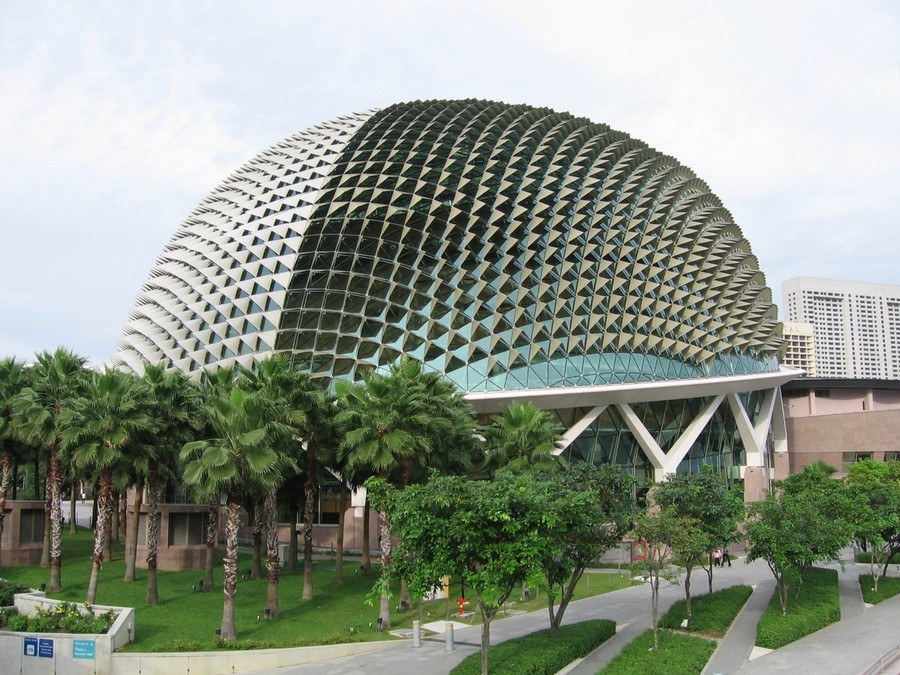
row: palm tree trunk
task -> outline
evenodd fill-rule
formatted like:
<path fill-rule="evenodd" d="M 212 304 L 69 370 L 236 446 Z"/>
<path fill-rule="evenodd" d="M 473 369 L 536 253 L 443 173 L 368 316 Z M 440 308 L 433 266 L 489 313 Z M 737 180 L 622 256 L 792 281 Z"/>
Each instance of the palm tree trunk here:
<path fill-rule="evenodd" d="M 383 581 L 379 619 L 382 630 L 391 630 L 390 607 L 388 593 L 388 578 L 391 561 L 390 523 L 386 514 L 380 513 L 379 528 L 381 555 L 381 561 Z"/>
<path fill-rule="evenodd" d="M 0 542 L 2 542 L 2 538 L 5 522 L 5 509 L 10 481 L 10 473 L 12 454 L 10 448 L 11 443 L 8 439 L 4 441 L 5 448 L 0 463 Z M 2 551 L 0 551 L 0 566 L 2 566 Z"/>
<path fill-rule="evenodd" d="M 220 637 L 224 640 L 233 640 L 237 637 L 235 624 L 234 609 L 234 599 L 237 581 L 237 541 L 240 524 L 241 494 L 237 489 L 232 489 L 227 496 L 227 512 L 225 530 L 226 550 L 224 560 L 224 593 L 222 623 L 220 629 Z"/>
<path fill-rule="evenodd" d="M 74 481 L 70 494 L 70 499 L 69 508 L 70 512 L 69 533 L 72 534 L 77 534 L 77 524 L 76 519 L 77 515 L 76 502 L 76 493 Z"/>
<path fill-rule="evenodd" d="M 117 497 L 113 491 L 110 492 L 108 510 L 109 508 L 109 522 L 107 525 L 106 538 L 104 542 L 104 560 L 112 560 L 112 541 L 114 534 L 114 526 L 117 526 L 118 514 Z M 102 511 L 98 509 L 98 516 L 102 521 Z"/>
<path fill-rule="evenodd" d="M 264 506 L 266 523 L 267 575 L 267 611 L 269 619 L 274 620 L 279 618 L 278 586 L 280 573 L 278 555 L 277 515 L 276 488 L 272 487 L 266 494 Z"/>
<path fill-rule="evenodd" d="M 314 599 L 313 576 L 313 560 L 312 556 L 314 504 L 317 484 L 316 479 L 316 449 L 315 441 L 311 439 L 308 444 L 306 452 L 307 462 L 305 487 L 304 530 L 304 573 L 303 600 L 310 600 Z"/>
<path fill-rule="evenodd" d="M 253 512 L 253 549 L 250 579 L 259 579 L 263 578 L 262 567 L 262 533 L 264 521 L 263 504 L 263 498 L 258 495 L 254 497 Z"/>
<path fill-rule="evenodd" d="M 125 566 L 124 582 L 135 582 L 136 558 L 138 539 L 138 526 L 143 494 L 143 476 L 139 476 L 137 481 L 133 487 L 134 492 L 131 521 L 126 533 L 126 542 Z"/>
<path fill-rule="evenodd" d="M 49 593 L 59 592 L 63 590 L 61 580 L 62 554 L 62 535 L 60 497 L 60 489 L 62 478 L 58 449 L 55 444 L 50 447 L 49 468 L 50 505 L 51 523 L 50 556 L 50 580 Z"/>
<path fill-rule="evenodd" d="M 299 502 L 295 496 L 297 492 L 293 492 L 290 501 L 291 508 L 290 513 L 290 522 L 289 543 L 287 568 L 294 571 L 297 567 L 298 549 L 297 526 L 299 515 Z"/>
<path fill-rule="evenodd" d="M 45 508 L 44 523 L 44 534 L 42 542 L 42 552 L 40 564 L 41 568 L 47 568 L 50 564 L 51 521 L 52 523 L 50 496 L 51 492 L 49 483 L 50 479 L 50 475 L 48 471 L 45 476 L 44 495 L 44 504 Z M 39 493 L 37 483 L 35 483 L 36 500 L 39 497 Z"/>
<path fill-rule="evenodd" d="M 104 557 L 104 547 L 107 540 L 108 529 L 111 523 L 113 507 L 111 489 L 111 472 L 108 468 L 101 472 L 100 482 L 98 523 L 95 532 L 95 539 L 92 557 L 92 569 L 85 603 L 91 604 L 95 603 L 97 587 Z"/>
<path fill-rule="evenodd" d="M 340 487 L 339 508 L 339 520 L 336 544 L 335 579 L 335 586 L 344 586 L 343 577 L 344 532 L 345 522 L 346 500 L 347 491 L 345 487 L 342 483 Z"/>
<path fill-rule="evenodd" d="M 150 464 L 147 477 L 148 495 L 147 534 L 147 569 L 148 573 L 147 582 L 147 605 L 158 605 L 157 554 L 158 556 L 160 530 L 158 504 L 159 500 L 158 477 L 158 467 L 155 461 Z"/>
<path fill-rule="evenodd" d="M 371 554 L 369 541 L 370 537 L 370 513 L 368 496 L 365 497 L 363 511 L 363 529 L 362 538 L 363 538 L 361 567 L 363 575 L 368 575 L 371 570 Z"/>
<path fill-rule="evenodd" d="M 204 591 L 209 591 L 213 590 L 214 584 L 214 574 L 216 543 L 216 537 L 218 522 L 218 508 L 215 501 L 211 501 L 208 505 L 207 517 L 206 540 L 206 551 L 204 581 Z"/>
<path fill-rule="evenodd" d="M 17 459 L 13 457 L 12 476 L 12 498 L 14 501 L 17 499 L 18 485 L 18 472 L 19 464 Z"/>
<path fill-rule="evenodd" d="M 122 524 L 121 519 L 120 498 L 118 490 L 114 490 L 111 494 L 111 513 L 110 538 L 118 544 Z M 106 559 L 111 560 L 111 558 Z"/>

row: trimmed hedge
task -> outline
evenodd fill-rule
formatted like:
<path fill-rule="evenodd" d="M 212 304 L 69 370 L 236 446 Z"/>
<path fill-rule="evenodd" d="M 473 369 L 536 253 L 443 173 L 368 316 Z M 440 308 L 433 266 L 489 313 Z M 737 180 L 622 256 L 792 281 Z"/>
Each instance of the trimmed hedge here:
<path fill-rule="evenodd" d="M 24 593 L 31 590 L 28 586 L 8 581 L 4 579 L 0 579 L 0 607 L 8 607 L 14 605 L 14 595 L 18 593 Z"/>
<path fill-rule="evenodd" d="M 799 587 L 799 595 L 797 595 L 797 585 L 790 587 L 788 593 L 788 613 L 783 617 L 777 591 L 776 591 L 758 624 L 756 642 L 758 646 L 770 649 L 776 649 L 799 639 L 819 630 L 841 618 L 838 578 L 838 571 L 831 569 L 813 568 L 808 571 L 807 579 Z"/>
<path fill-rule="evenodd" d="M 653 631 L 648 630 L 637 637 L 602 671 L 603 675 L 644 675 L 651 673 L 670 675 L 697 675 L 702 672 L 717 645 L 715 641 L 703 638 L 665 630 L 659 632 L 659 649 L 652 652 L 653 640 Z"/>
<path fill-rule="evenodd" d="M 743 585 L 725 588 L 710 594 L 692 596 L 692 604 L 693 616 L 689 631 L 705 633 L 713 637 L 723 637 L 752 592 L 752 587 Z M 683 622 L 686 618 L 686 600 L 678 600 L 660 620 L 659 624 L 660 628 L 680 629 Z"/>
<path fill-rule="evenodd" d="M 492 646 L 489 652 L 489 663 L 491 675 L 553 675 L 576 659 L 584 657 L 616 633 L 616 623 L 609 620 L 592 620 L 560 626 L 557 636 L 551 638 L 549 628 Z M 481 655 L 480 651 L 468 656 L 450 672 L 454 675 L 481 675 Z"/>
<path fill-rule="evenodd" d="M 865 602 L 871 604 L 877 604 L 900 593 L 900 578 L 892 577 L 880 578 L 878 582 L 878 589 L 877 593 L 873 591 L 873 579 L 872 575 L 860 575 L 859 581 L 863 597 Z"/>
<path fill-rule="evenodd" d="M 855 562 L 860 563 L 871 564 L 871 560 L 872 556 L 871 552 L 858 552 L 855 556 Z M 900 553 L 894 553 L 888 562 L 890 564 L 896 564 L 900 563 Z M 883 565 L 885 561 L 883 559 L 880 565 Z"/>

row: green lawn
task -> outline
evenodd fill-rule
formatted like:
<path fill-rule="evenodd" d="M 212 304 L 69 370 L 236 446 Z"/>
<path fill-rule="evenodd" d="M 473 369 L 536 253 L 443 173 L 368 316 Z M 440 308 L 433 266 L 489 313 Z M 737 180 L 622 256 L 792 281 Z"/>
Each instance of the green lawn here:
<path fill-rule="evenodd" d="M 553 675 L 576 659 L 584 657 L 615 634 L 617 625 L 613 621 L 599 619 L 561 626 L 556 636 L 551 637 L 548 629 L 537 632 L 492 646 L 489 651 L 489 668 L 492 675 Z M 481 651 L 467 657 L 451 671 L 451 675 L 480 675 Z"/>
<path fill-rule="evenodd" d="M 631 642 L 601 673 L 605 675 L 641 675 L 645 674 L 674 675 L 695 675 L 700 674 L 717 646 L 715 641 L 665 630 L 659 632 L 659 649 L 652 652 L 653 640 L 652 630 L 648 630 Z"/>
<path fill-rule="evenodd" d="M 787 615 L 783 616 L 778 596 L 777 589 L 758 623 L 756 645 L 770 649 L 776 649 L 821 629 L 841 618 L 838 580 L 837 571 L 832 569 L 811 568 L 806 579 L 799 587 L 795 585 L 789 588 L 788 609 Z"/>
<path fill-rule="evenodd" d="M 900 593 L 900 578 L 894 577 L 880 578 L 878 582 L 878 589 L 877 594 L 874 590 L 873 580 L 872 575 L 860 575 L 859 581 L 865 603 L 876 604 L 881 602 Z"/>
<path fill-rule="evenodd" d="M 365 604 L 365 599 L 377 579 L 374 573 L 366 577 L 354 573 L 359 560 L 350 560 L 344 565 L 344 587 L 334 586 L 334 563 L 328 562 L 316 563 L 314 567 L 315 600 L 302 601 L 303 570 L 285 570 L 279 588 L 280 620 L 267 623 L 263 621 L 267 587 L 266 580 L 239 580 L 235 612 L 238 638 L 247 647 L 281 647 L 385 639 L 375 628 L 378 609 Z M 215 631 L 220 625 L 222 609 L 222 566 L 215 569 L 216 591 L 196 594 L 192 589 L 203 576 L 202 571 L 159 573 L 159 606 L 146 607 L 146 570 L 138 569 L 134 583 L 122 583 L 124 573 L 123 546 L 114 547 L 113 560 L 103 565 L 95 604 L 135 607 L 135 640 L 126 651 L 208 650 L 216 648 Z M 91 532 L 64 536 L 62 581 L 64 590 L 49 597 L 81 604 L 85 600 L 90 571 Z M 580 598 L 629 586 L 629 577 L 612 574 L 585 574 L 574 596 Z M 37 588 L 49 580 L 49 570 L 37 567 L 0 569 L 2 577 Z M 448 611 L 455 612 L 458 585 L 454 584 L 451 602 L 440 600 L 422 604 L 423 620 L 444 620 Z M 408 627 L 419 614 L 416 608 L 404 613 L 392 612 L 393 628 Z M 546 608 L 546 597 L 541 593 L 529 603 L 518 603 L 515 608 L 530 611 Z M 238 561 L 241 569 L 249 569 L 250 557 L 243 554 Z"/>
<path fill-rule="evenodd" d="M 720 638 L 724 636 L 736 616 L 752 593 L 751 586 L 738 585 L 723 589 L 710 594 L 692 596 L 692 610 L 693 616 L 689 631 L 697 633 L 701 633 L 707 637 Z M 660 620 L 660 628 L 680 629 L 686 617 L 686 604 L 684 600 L 678 600 Z"/>

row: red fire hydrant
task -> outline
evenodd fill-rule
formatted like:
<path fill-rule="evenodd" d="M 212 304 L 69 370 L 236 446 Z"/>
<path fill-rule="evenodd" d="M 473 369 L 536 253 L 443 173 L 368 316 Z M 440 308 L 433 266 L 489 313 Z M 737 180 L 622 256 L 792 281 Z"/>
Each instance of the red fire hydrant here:
<path fill-rule="evenodd" d="M 459 597 L 457 600 L 458 607 L 459 611 L 459 617 L 463 616 L 464 608 L 465 605 L 467 601 L 464 597 Z"/>

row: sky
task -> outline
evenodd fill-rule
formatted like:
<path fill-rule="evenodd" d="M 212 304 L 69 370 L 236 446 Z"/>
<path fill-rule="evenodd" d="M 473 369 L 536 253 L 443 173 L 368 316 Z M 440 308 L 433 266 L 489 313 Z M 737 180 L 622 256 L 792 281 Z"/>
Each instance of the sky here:
<path fill-rule="evenodd" d="M 157 0 L 52 2 L 48 0 L 2 0 L 0 18 L 0 355 L 29 360 L 38 351 L 64 346 L 100 364 L 111 356 L 151 266 L 189 212 L 239 165 L 289 135 L 333 118 L 411 100 L 474 98 L 549 107 L 604 123 L 642 140 L 694 170 L 722 200 L 749 241 L 778 303 L 783 281 L 800 275 L 900 285 L 900 4 L 893 0 L 816 0 L 648 1 L 589 0 L 315 1 Z"/>

